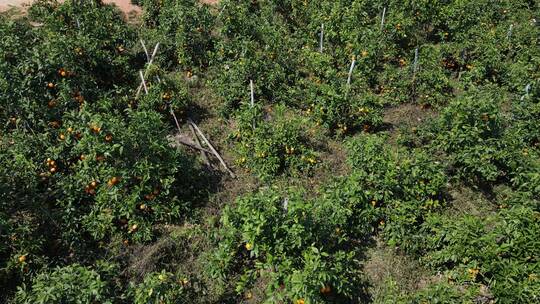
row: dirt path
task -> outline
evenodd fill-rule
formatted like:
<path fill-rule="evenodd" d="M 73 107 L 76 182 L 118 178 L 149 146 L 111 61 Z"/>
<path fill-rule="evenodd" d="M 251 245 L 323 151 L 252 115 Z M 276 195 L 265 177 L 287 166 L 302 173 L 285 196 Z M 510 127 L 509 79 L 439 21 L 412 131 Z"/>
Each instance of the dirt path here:
<path fill-rule="evenodd" d="M 130 0 L 104 0 L 104 3 L 113 3 L 117 5 L 125 14 L 129 13 L 133 11 L 138 12 L 140 12 L 140 8 L 138 6 L 132 5 Z M 26 5 L 27 5 L 33 1 L 31 0 L 0 0 L 0 11 L 4 11 L 12 7 L 20 7 Z"/>

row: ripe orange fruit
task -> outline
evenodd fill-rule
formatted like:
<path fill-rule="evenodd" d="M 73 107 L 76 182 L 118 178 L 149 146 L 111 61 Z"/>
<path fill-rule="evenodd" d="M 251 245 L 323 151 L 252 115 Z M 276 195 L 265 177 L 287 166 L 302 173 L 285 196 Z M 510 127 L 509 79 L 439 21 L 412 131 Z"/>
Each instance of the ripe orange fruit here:
<path fill-rule="evenodd" d="M 137 224 L 133 224 L 128 231 L 130 233 L 136 232 L 138 228 L 138 225 Z"/>
<path fill-rule="evenodd" d="M 55 84 L 51 82 L 50 81 L 47 85 L 48 88 L 54 88 L 55 86 Z"/>
<path fill-rule="evenodd" d="M 171 98 L 171 94 L 167 92 L 163 94 L 162 97 L 164 100 L 170 100 Z"/>
<path fill-rule="evenodd" d="M 118 184 L 120 182 L 120 178 L 115 176 L 110 179 L 109 179 L 108 183 L 107 183 L 109 187 L 111 187 Z"/>
<path fill-rule="evenodd" d="M 323 294 L 329 294 L 331 291 L 331 287 L 328 285 L 323 286 L 325 287 L 321 287 L 320 292 Z"/>
<path fill-rule="evenodd" d="M 297 301 L 296 299 L 296 304 L 305 304 L 305 300 L 303 299 L 298 299 Z"/>
<path fill-rule="evenodd" d="M 399 62 L 400 67 L 402 67 L 406 65 L 406 60 L 402 58 L 401 59 L 400 57 Z"/>
<path fill-rule="evenodd" d="M 145 204 L 141 204 L 139 207 L 140 210 L 146 210 L 147 209 L 147 205 Z"/>
<path fill-rule="evenodd" d="M 51 173 L 55 173 L 57 170 L 57 168 L 55 167 L 53 167 L 49 169 Z"/>
<path fill-rule="evenodd" d="M 67 133 L 68 131 L 69 133 L 73 132 L 73 128 L 72 127 L 68 127 L 67 129 Z"/>
<path fill-rule="evenodd" d="M 105 141 L 107 142 L 111 142 L 113 138 L 114 137 L 110 134 L 107 134 L 105 137 Z"/>
<path fill-rule="evenodd" d="M 27 255 L 22 255 L 18 257 L 18 261 L 21 263 L 24 263 L 27 259 Z"/>
<path fill-rule="evenodd" d="M 97 133 L 99 133 L 101 131 L 101 127 L 100 127 L 96 125 L 92 125 L 90 128 L 92 132 Z"/>
<path fill-rule="evenodd" d="M 90 184 L 90 185 L 92 188 L 96 188 L 98 183 L 96 182 L 98 181 L 92 181 Z"/>
<path fill-rule="evenodd" d="M 79 93 L 81 92 L 77 92 L 74 94 L 74 98 L 77 102 L 82 103 L 84 102 L 84 97 Z"/>
<path fill-rule="evenodd" d="M 64 139 L 65 141 L 66 136 L 62 133 L 60 133 L 59 138 L 59 139 L 63 141 Z"/>

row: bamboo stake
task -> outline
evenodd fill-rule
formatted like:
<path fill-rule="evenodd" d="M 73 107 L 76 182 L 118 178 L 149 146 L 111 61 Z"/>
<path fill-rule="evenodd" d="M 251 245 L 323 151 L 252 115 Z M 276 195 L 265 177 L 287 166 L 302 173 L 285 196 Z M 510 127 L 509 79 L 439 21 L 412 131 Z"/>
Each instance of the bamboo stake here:
<path fill-rule="evenodd" d="M 351 82 L 351 80 L 354 68 L 355 68 L 356 60 L 354 56 L 349 70 L 347 82 L 347 85 L 350 86 Z"/>
<path fill-rule="evenodd" d="M 254 91 L 254 85 L 252 80 L 250 78 L 250 106 L 253 110 L 255 104 Z M 255 118 L 252 122 L 252 128 L 255 129 Z"/>
<path fill-rule="evenodd" d="M 283 203 L 283 207 L 284 211 L 288 211 L 288 205 L 289 199 L 287 196 L 285 199 L 284 197 Z"/>
<path fill-rule="evenodd" d="M 218 17 L 221 16 L 221 15 L 227 6 L 227 4 L 225 4 L 222 8 L 218 14 Z"/>
<path fill-rule="evenodd" d="M 236 178 L 235 174 L 229 169 L 225 162 L 217 151 L 203 133 L 193 121 L 189 118 L 188 119 L 188 123 L 192 125 L 199 134 L 203 140 L 208 146 L 213 153 L 218 159 L 224 168 L 230 175 L 232 178 Z"/>
<path fill-rule="evenodd" d="M 142 46 L 146 56 L 147 60 L 148 63 L 150 60 L 150 56 L 148 52 L 147 48 L 143 40 L 141 38 L 140 42 Z"/>
<path fill-rule="evenodd" d="M 254 85 L 252 80 L 250 80 L 250 105 L 252 109 L 254 106 Z"/>
<path fill-rule="evenodd" d="M 153 52 L 151 56 L 145 71 L 145 74 L 143 75 L 147 76 L 147 75 L 155 57 L 157 53 L 160 43 L 158 42 L 155 47 Z M 143 83 L 141 83 L 138 88 L 136 94 L 136 99 L 138 98 L 143 88 Z"/>
<path fill-rule="evenodd" d="M 527 97 L 528 97 L 530 92 L 531 86 L 530 82 L 529 84 L 526 85 L 524 89 L 525 93 L 520 99 L 522 101 Z"/>
<path fill-rule="evenodd" d="M 419 58 L 418 52 L 418 48 L 416 48 L 415 51 L 415 56 L 413 65 L 413 69 L 412 86 L 412 97 L 414 101 L 416 98 L 416 83 L 415 81 L 418 64 L 418 56 Z"/>
<path fill-rule="evenodd" d="M 139 73 L 141 80 L 141 82 L 144 88 L 145 94 L 148 94 L 148 90 L 144 77 L 142 70 L 140 70 Z"/>
<path fill-rule="evenodd" d="M 320 41 L 320 46 L 319 51 L 320 49 L 320 53 L 323 53 L 323 49 L 324 33 L 324 24 L 321 24 Z"/>
<path fill-rule="evenodd" d="M 510 39 L 513 32 L 513 24 L 510 24 L 507 34 L 507 39 Z"/>
<path fill-rule="evenodd" d="M 416 74 L 418 66 L 418 59 L 419 55 L 418 52 L 418 48 L 415 49 L 415 54 L 413 66 L 413 73 Z"/>
<path fill-rule="evenodd" d="M 383 9 L 381 20 L 380 26 L 381 32 L 383 29 L 385 20 L 386 8 L 385 6 Z"/>

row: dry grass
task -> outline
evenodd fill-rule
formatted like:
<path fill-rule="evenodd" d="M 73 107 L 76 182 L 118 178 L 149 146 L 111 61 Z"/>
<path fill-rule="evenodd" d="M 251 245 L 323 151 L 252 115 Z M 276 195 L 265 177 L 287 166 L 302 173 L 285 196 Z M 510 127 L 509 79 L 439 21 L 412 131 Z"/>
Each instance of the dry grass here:
<path fill-rule="evenodd" d="M 364 270 L 370 281 L 370 293 L 374 303 L 380 303 L 388 292 L 392 293 L 396 290 L 388 290 L 388 282 L 395 282 L 399 289 L 399 293 L 404 295 L 409 294 L 421 289 L 431 283 L 439 281 L 441 277 L 431 275 L 430 272 L 423 268 L 418 261 L 414 260 L 410 257 L 404 255 L 389 247 L 379 239 L 376 246 L 368 250 L 367 255 L 367 259 L 364 265 Z"/>

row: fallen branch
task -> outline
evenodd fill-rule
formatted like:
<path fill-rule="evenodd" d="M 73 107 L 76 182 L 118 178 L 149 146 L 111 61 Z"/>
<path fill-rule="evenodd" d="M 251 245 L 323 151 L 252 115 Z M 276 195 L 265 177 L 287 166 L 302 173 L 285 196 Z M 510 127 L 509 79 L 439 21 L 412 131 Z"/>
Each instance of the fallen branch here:
<path fill-rule="evenodd" d="M 186 146 L 193 149 L 201 151 L 203 153 L 213 153 L 210 150 L 206 149 L 191 143 L 184 141 L 180 139 L 177 139 L 177 142 Z"/>
<path fill-rule="evenodd" d="M 199 138 L 196 133 L 195 130 L 192 125 L 188 123 L 188 125 L 193 136 L 195 140 L 196 146 L 201 149 L 203 148 L 200 141 Z M 211 166 L 210 162 L 206 154 L 203 150 L 201 150 L 201 156 L 206 165 Z M 207 152 L 211 153 L 210 151 Z"/>
<path fill-rule="evenodd" d="M 195 136 L 196 140 L 196 144 L 190 143 L 179 139 L 178 142 L 187 146 L 191 148 L 196 149 L 204 153 L 204 152 L 209 153 L 213 153 L 207 149 L 203 148 L 200 144 L 198 137 Z M 170 108 L 170 112 L 174 119 L 176 127 L 177 127 L 179 134 L 181 134 L 181 128 L 178 121 L 176 116 L 173 111 L 172 108 Z M 189 123 L 190 129 L 192 128 L 192 127 Z M 208 161 L 207 157 L 206 160 L 207 161 Z"/>
<path fill-rule="evenodd" d="M 189 118 L 188 119 L 188 123 L 194 127 L 194 128 L 199 134 L 203 140 L 208 146 L 213 153 L 220 162 L 224 168 L 230 175 L 232 178 L 236 178 L 235 174 L 229 169 L 225 162 L 217 151 L 206 137 L 194 122 Z"/>

